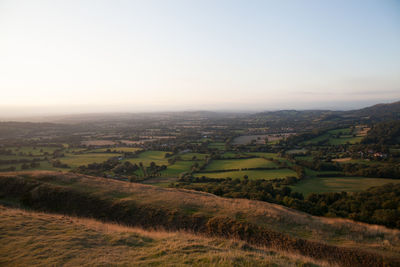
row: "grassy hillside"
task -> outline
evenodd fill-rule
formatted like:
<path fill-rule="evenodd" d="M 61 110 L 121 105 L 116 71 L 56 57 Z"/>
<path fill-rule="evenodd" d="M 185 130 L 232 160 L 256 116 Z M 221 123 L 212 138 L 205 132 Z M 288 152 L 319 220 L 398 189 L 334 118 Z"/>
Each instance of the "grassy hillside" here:
<path fill-rule="evenodd" d="M 248 266 L 267 266 L 271 265 L 288 266 L 298 266 L 305 263 L 312 263 L 323 266 L 327 265 L 302 257 L 287 253 L 277 252 L 266 248 L 250 246 L 243 241 L 227 240 L 219 238 L 211 238 L 182 232 L 146 231 L 142 229 L 126 227 L 121 225 L 104 223 L 89 219 L 42 213 L 24 211 L 19 209 L 13 209 L 0 206 L 0 231 L 2 242 L 0 242 L 0 265 L 40 266 L 103 266 L 107 265 L 136 266 L 154 265 L 171 266 L 181 265 L 192 266 L 231 266 L 235 265 Z"/>
<path fill-rule="evenodd" d="M 386 262 L 398 264 L 400 252 L 400 231 L 388 229 L 384 227 L 359 223 L 348 220 L 315 217 L 280 206 L 262 202 L 239 199 L 226 199 L 205 193 L 143 185 L 69 173 L 39 172 L 1 174 L 0 179 L 0 194 L 3 202 L 20 204 L 36 209 L 88 217 L 148 228 L 161 227 L 170 230 L 186 230 L 205 235 L 244 240 L 253 245 L 270 247 L 279 250 L 285 250 L 319 259 L 338 263 L 344 266 L 381 266 Z"/>

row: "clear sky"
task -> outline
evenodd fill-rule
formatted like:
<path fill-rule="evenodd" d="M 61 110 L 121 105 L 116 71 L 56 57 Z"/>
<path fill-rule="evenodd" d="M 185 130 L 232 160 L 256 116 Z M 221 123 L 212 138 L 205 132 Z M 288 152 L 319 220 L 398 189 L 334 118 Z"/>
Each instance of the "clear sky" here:
<path fill-rule="evenodd" d="M 381 102 L 400 100 L 400 0 L 334 0 L 278 0 L 272 1 L 202 0 L 82 1 L 64 0 L 34 1 L 0 0 L 0 112 L 6 114 L 52 112 L 65 113 L 111 111 L 192 110 L 253 110 L 322 108 L 345 109 Z"/>

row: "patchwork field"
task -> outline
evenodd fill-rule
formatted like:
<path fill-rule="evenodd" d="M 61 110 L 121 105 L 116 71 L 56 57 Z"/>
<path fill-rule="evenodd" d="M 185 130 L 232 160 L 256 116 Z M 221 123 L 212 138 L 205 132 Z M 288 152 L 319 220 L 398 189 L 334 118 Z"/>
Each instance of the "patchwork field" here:
<path fill-rule="evenodd" d="M 1 155 L 0 158 L 2 160 L 30 160 L 34 158 L 42 158 L 45 156 L 41 155 L 30 156 L 26 155 Z"/>
<path fill-rule="evenodd" d="M 221 158 L 236 158 L 244 156 L 247 156 L 243 153 L 228 152 L 224 152 L 221 156 Z"/>
<path fill-rule="evenodd" d="M 166 170 L 162 171 L 161 174 L 162 177 L 179 177 L 180 174 L 185 172 L 189 172 L 191 169 L 191 165 L 192 167 L 195 162 L 196 161 L 177 161 L 172 165 L 168 165 Z"/>
<path fill-rule="evenodd" d="M 312 161 L 313 161 L 313 156 L 296 156 L 295 159 L 297 160 Z"/>
<path fill-rule="evenodd" d="M 179 157 L 183 160 L 193 160 L 193 158 L 194 156 L 196 160 L 204 160 L 208 154 L 196 153 L 185 153 L 183 154 L 178 154 Z"/>
<path fill-rule="evenodd" d="M 272 170 L 257 170 L 235 171 L 222 172 L 204 173 L 195 173 L 194 176 L 197 177 L 201 177 L 203 176 L 211 178 L 227 178 L 229 177 L 234 179 L 239 178 L 239 179 L 243 179 L 244 175 L 247 175 L 250 180 L 264 179 L 285 178 L 291 176 L 297 177 L 297 173 L 290 169 L 274 169 Z"/>
<path fill-rule="evenodd" d="M 163 165 L 168 165 L 168 160 L 169 159 L 164 156 L 169 152 L 159 151 L 145 151 L 141 153 L 140 153 L 137 158 L 131 158 L 123 160 L 125 161 L 129 161 L 134 164 L 138 164 L 142 162 L 144 166 L 149 166 L 151 162 L 153 162 L 160 166 Z"/>
<path fill-rule="evenodd" d="M 213 142 L 215 143 L 210 143 L 208 146 L 208 148 L 212 149 L 225 150 L 225 143 L 219 142 Z"/>
<path fill-rule="evenodd" d="M 13 151 L 11 152 L 17 154 L 21 153 L 25 155 L 38 156 L 44 155 L 44 153 L 52 154 L 55 150 L 59 149 L 59 147 L 37 146 L 39 147 L 25 146 L 23 147 L 11 147 L 6 149 Z M 3 154 L 1 157 L 3 158 Z"/>
<path fill-rule="evenodd" d="M 363 138 L 364 137 L 354 136 L 356 137 L 350 136 L 342 136 L 339 138 L 330 138 L 329 140 L 329 144 L 332 145 L 340 145 L 349 143 L 350 144 L 356 144 L 360 142 Z"/>
<path fill-rule="evenodd" d="M 359 136 L 355 134 L 355 136 L 353 136 L 352 131 L 350 128 L 342 128 L 344 129 L 339 129 L 331 130 L 321 135 L 303 142 L 301 143 L 304 145 L 314 145 L 320 142 L 326 142 L 326 144 L 331 145 L 340 145 L 349 143 L 351 144 L 355 144 L 360 142 L 363 138 L 363 136 Z"/>
<path fill-rule="evenodd" d="M 283 134 L 272 134 L 252 135 L 245 135 L 237 137 L 233 140 L 232 144 L 235 145 L 246 145 L 252 143 L 250 142 L 254 142 L 257 144 L 265 144 L 266 142 L 265 141 L 267 137 L 268 143 L 276 143 L 281 140 L 293 134 L 285 133 L 281 133 Z"/>
<path fill-rule="evenodd" d="M 249 144 L 254 141 L 257 144 L 265 144 L 265 138 L 269 136 L 267 135 L 246 135 L 244 136 L 240 136 L 235 138 L 232 143 L 234 145 L 245 145 Z"/>
<path fill-rule="evenodd" d="M 110 151 L 114 152 L 114 151 L 119 153 L 128 152 L 134 152 L 142 150 L 141 148 L 131 147 L 113 147 L 109 148 L 101 148 L 90 150 L 90 152 L 106 152 Z"/>
<path fill-rule="evenodd" d="M 359 177 L 311 177 L 303 180 L 292 186 L 293 190 L 307 195 L 311 193 L 336 192 L 352 192 L 361 191 L 369 188 L 375 186 L 379 186 L 390 183 L 400 183 L 400 180 L 396 179 L 373 178 Z"/>
<path fill-rule="evenodd" d="M 89 141 L 82 141 L 82 144 L 88 146 L 100 146 L 115 145 L 116 143 L 116 142 L 108 140 L 91 140 Z"/>
<path fill-rule="evenodd" d="M 100 163 L 105 161 L 113 157 L 117 157 L 121 155 L 122 154 L 108 153 L 87 153 L 83 154 L 67 154 L 66 157 L 60 158 L 60 161 L 68 165 L 72 168 L 79 167 L 77 166 L 85 165 L 93 163 Z"/>
<path fill-rule="evenodd" d="M 249 159 L 245 159 L 223 160 L 214 160 L 209 164 L 207 166 L 205 170 L 207 171 L 222 170 L 238 169 L 247 168 L 276 168 L 277 166 L 275 163 L 262 158 L 251 158 Z"/>
<path fill-rule="evenodd" d="M 260 152 L 250 152 L 245 154 L 254 156 L 261 157 L 268 159 L 268 158 L 277 159 L 284 159 L 280 157 L 279 157 L 277 153 Z"/>

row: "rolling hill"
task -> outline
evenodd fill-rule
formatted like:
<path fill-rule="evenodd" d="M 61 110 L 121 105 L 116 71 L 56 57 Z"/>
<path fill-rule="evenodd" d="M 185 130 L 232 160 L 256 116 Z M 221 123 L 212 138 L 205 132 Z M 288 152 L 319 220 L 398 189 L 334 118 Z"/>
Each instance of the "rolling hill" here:
<path fill-rule="evenodd" d="M 287 252 L 312 258 L 316 260 L 344 266 L 382 266 L 386 264 L 396 265 L 400 263 L 400 231 L 379 226 L 353 222 L 349 220 L 317 217 L 269 203 L 240 199 L 228 199 L 205 193 L 179 189 L 162 188 L 70 173 L 48 172 L 31 172 L 5 173 L 0 175 L 0 196 L 3 204 L 42 211 L 76 216 L 149 229 L 164 229 L 168 231 L 183 231 L 214 238 L 242 240 L 251 246 L 260 246 L 275 250 Z"/>

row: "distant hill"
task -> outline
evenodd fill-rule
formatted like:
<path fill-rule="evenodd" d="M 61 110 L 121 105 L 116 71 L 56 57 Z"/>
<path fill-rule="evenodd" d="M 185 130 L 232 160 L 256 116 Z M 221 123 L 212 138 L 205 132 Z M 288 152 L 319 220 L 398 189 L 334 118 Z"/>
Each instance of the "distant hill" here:
<path fill-rule="evenodd" d="M 264 120 L 272 125 L 279 125 L 295 127 L 302 129 L 311 128 L 315 126 L 322 127 L 333 127 L 339 124 L 370 123 L 381 122 L 387 120 L 400 120 L 400 101 L 387 104 L 379 104 L 361 109 L 346 111 L 318 110 L 286 110 L 262 112 L 251 115 L 253 117 Z"/>
<path fill-rule="evenodd" d="M 345 112 L 346 115 L 350 115 L 364 118 L 369 119 L 373 121 L 394 120 L 396 120 L 400 119 L 400 101 L 395 102 L 387 104 L 379 104 L 361 109 Z"/>

